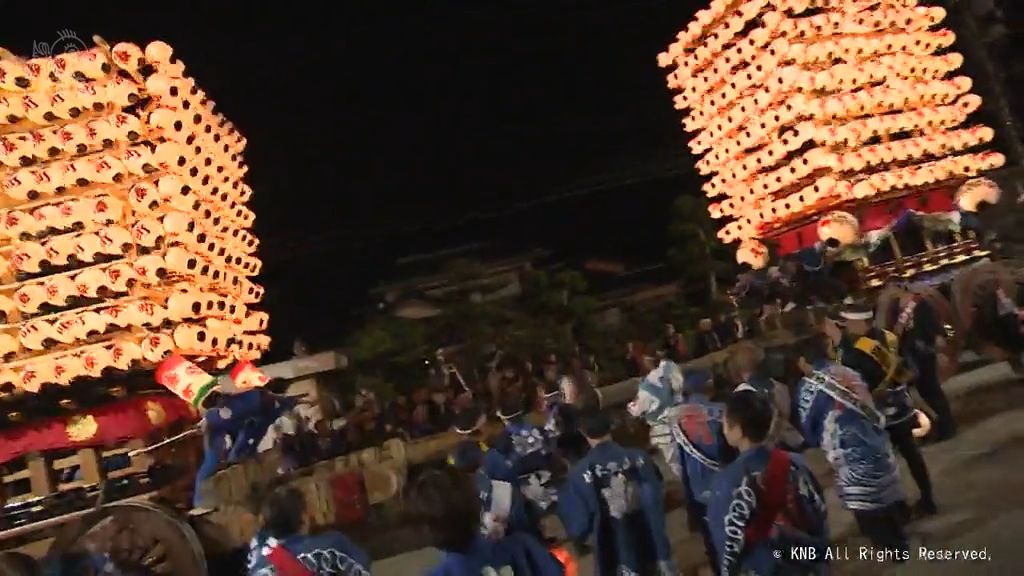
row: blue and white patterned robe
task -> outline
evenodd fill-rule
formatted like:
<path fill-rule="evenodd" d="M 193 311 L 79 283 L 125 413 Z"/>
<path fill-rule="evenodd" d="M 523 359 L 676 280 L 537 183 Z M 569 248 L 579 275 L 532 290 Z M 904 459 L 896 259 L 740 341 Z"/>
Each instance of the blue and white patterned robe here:
<path fill-rule="evenodd" d="M 764 446 L 758 446 L 740 454 L 737 459 L 718 473 L 713 481 L 707 516 L 712 539 L 719 558 L 720 576 L 760 576 L 821 574 L 826 567 L 822 565 L 796 567 L 788 564 L 787 551 L 794 546 L 810 546 L 816 549 L 818 558 L 824 558 L 828 544 L 827 509 L 822 490 L 811 472 L 798 454 L 791 454 L 786 489 L 787 512 L 800 517 L 795 520 L 775 517 L 773 531 L 769 538 L 756 542 L 748 541 L 746 532 L 759 512 L 759 495 L 762 491 L 763 474 L 769 462 L 772 450 Z M 775 557 L 775 551 L 782 551 L 782 559 Z"/>
<path fill-rule="evenodd" d="M 844 505 L 851 510 L 870 510 L 879 509 L 905 499 L 899 477 L 898 469 L 889 439 L 884 429 L 886 419 L 875 408 L 867 385 L 854 370 L 829 361 L 823 361 L 814 367 L 815 373 L 800 380 L 797 393 L 797 409 L 805 438 L 810 445 L 823 448 L 837 475 L 837 488 Z"/>
<path fill-rule="evenodd" d="M 637 450 L 623 448 L 610 440 L 596 446 L 572 468 L 559 496 L 559 514 L 568 536 L 580 544 L 593 540 L 595 576 L 624 576 L 658 574 L 666 576 L 677 574 L 666 529 L 662 482 L 654 465 L 646 455 Z"/>
<path fill-rule="evenodd" d="M 367 554 L 340 533 L 331 531 L 312 536 L 298 535 L 287 538 L 278 543 L 291 553 L 309 570 L 316 576 L 370 576 L 370 560 Z M 258 534 L 250 544 L 248 572 L 249 576 L 276 576 L 277 572 L 266 556 L 265 549 L 273 540 Z"/>

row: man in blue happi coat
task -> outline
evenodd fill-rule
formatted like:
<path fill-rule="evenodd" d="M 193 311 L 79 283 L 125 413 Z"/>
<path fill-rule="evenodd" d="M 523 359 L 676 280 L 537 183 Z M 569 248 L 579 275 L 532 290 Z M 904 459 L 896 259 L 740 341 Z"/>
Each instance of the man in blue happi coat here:
<path fill-rule="evenodd" d="M 235 462 L 255 455 L 260 441 L 275 421 L 285 412 L 293 408 L 298 403 L 295 399 L 277 396 L 261 389 L 253 389 L 235 394 L 224 394 L 209 398 L 213 405 L 203 411 L 204 443 L 204 459 L 197 473 L 194 506 L 201 508 L 201 484 L 214 474 L 221 465 Z"/>
<path fill-rule="evenodd" d="M 627 408 L 631 416 L 644 418 L 649 427 L 650 443 L 659 449 L 671 474 L 679 478 L 682 474 L 676 445 L 673 439 L 672 427 L 675 420 L 676 409 L 681 399 L 683 376 L 678 364 L 664 359 L 656 368 L 647 374 L 639 384 L 637 394 Z"/>
<path fill-rule="evenodd" d="M 862 302 L 846 301 L 839 313 L 843 329 L 836 350 L 836 357 L 839 363 L 856 371 L 865 381 L 885 418 L 885 426 L 890 439 L 897 452 L 904 458 L 920 492 L 920 498 L 913 508 L 918 515 L 930 515 L 937 513 L 928 468 L 916 440 L 914 431 L 918 424 L 918 412 L 915 408 L 908 388 L 915 378 L 915 374 L 907 365 L 900 353 L 900 344 L 895 333 L 873 327 L 874 309 Z"/>
<path fill-rule="evenodd" d="M 483 422 L 483 414 L 476 406 L 470 406 L 455 416 L 454 430 L 465 438 L 457 444 L 449 458 L 449 464 L 472 478 L 481 504 L 481 529 L 491 537 L 500 537 L 512 533 L 525 533 L 543 541 L 543 536 L 540 526 L 540 510 L 530 501 L 525 498 L 517 485 L 506 479 L 488 477 L 484 466 L 485 454 L 491 449 L 479 439 L 479 429 Z"/>
<path fill-rule="evenodd" d="M 276 489 L 263 505 L 261 516 L 262 528 L 251 542 L 248 563 L 248 576 L 370 576 L 370 557 L 338 531 L 328 531 L 313 535 L 307 533 L 308 524 L 306 502 L 301 492 L 293 487 L 285 486 Z"/>
<path fill-rule="evenodd" d="M 799 415 L 805 438 L 813 446 L 822 448 L 836 473 L 839 496 L 845 507 L 853 513 L 862 533 L 878 548 L 897 552 L 896 559 L 906 559 L 909 549 L 903 526 L 908 511 L 892 447 L 885 431 L 885 418 L 875 407 L 869 388 L 859 374 L 829 358 L 830 344 L 824 335 L 817 335 L 800 343 L 797 352 L 799 368 L 804 375 L 798 385 L 795 410 Z"/>
<path fill-rule="evenodd" d="M 540 525 L 540 511 L 533 502 L 525 498 L 517 486 L 509 482 L 489 478 L 483 470 L 483 451 L 479 443 L 471 441 L 463 441 L 454 449 L 451 460 L 455 468 L 470 476 L 473 480 L 481 506 L 481 529 L 489 537 L 500 538 L 513 533 L 524 533 L 544 542 L 544 538 Z"/>
<path fill-rule="evenodd" d="M 474 488 L 472 481 L 465 475 L 450 467 L 428 471 L 419 477 L 412 491 L 410 516 L 428 529 L 433 545 L 442 551 L 443 555 L 438 564 L 429 571 L 430 576 L 469 576 L 513 574 L 517 576 L 562 576 L 565 571 L 563 566 L 541 542 L 524 533 L 510 533 L 500 537 L 489 537 L 482 534 L 480 501 L 473 496 Z"/>
<path fill-rule="evenodd" d="M 712 542 L 707 520 L 707 505 L 711 492 L 711 481 L 720 468 L 735 458 L 736 452 L 725 440 L 723 426 L 724 404 L 711 402 L 710 395 L 713 390 L 712 374 L 703 370 L 692 370 L 685 374 L 682 388 L 684 396 L 683 403 L 679 406 L 672 430 L 679 451 L 683 481 L 686 495 L 688 522 L 691 532 L 699 532 L 704 540 L 706 552 L 713 568 L 717 569 L 717 559 Z"/>
<path fill-rule="evenodd" d="M 828 568 L 823 562 L 828 542 L 826 505 L 821 488 L 800 456 L 766 444 L 772 421 L 772 409 L 766 397 L 754 391 L 745 390 L 732 393 L 725 405 L 724 430 L 727 441 L 740 452 L 736 460 L 719 471 L 713 479 L 707 517 L 718 560 L 719 572 L 722 576 L 751 575 L 761 576 L 823 574 Z M 815 550 L 815 561 L 802 560 L 800 555 L 791 555 L 790 550 Z"/>
<path fill-rule="evenodd" d="M 557 500 L 557 493 L 550 485 L 552 477 L 551 470 L 553 460 L 549 441 L 543 429 L 528 422 L 524 408 L 525 402 L 520 392 L 513 390 L 508 393 L 502 402 L 498 414 L 505 427 L 485 456 L 484 468 L 487 476 L 493 480 L 503 480 L 518 486 L 525 496 L 532 501 L 542 510 L 546 510 Z"/>
<path fill-rule="evenodd" d="M 607 414 L 591 410 L 581 417 L 581 430 L 591 446 L 589 454 L 573 466 L 559 495 L 559 514 L 568 536 L 579 546 L 593 545 L 594 576 L 618 576 L 624 574 L 647 576 L 673 576 L 678 575 L 667 535 L 663 497 L 663 484 L 657 469 L 647 455 L 637 450 L 624 448 L 611 440 L 611 421 Z"/>

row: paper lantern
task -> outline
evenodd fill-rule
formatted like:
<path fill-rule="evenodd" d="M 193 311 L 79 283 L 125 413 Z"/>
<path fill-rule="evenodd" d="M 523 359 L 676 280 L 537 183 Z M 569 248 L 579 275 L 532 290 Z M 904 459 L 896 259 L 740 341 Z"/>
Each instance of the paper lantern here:
<path fill-rule="evenodd" d="M 869 200 L 880 195 L 905 195 L 940 182 L 974 177 L 1006 163 L 1002 155 L 982 149 L 995 137 L 990 127 L 964 125 L 981 104 L 969 77 L 952 75 L 963 63 L 962 55 L 947 50 L 955 40 L 953 32 L 938 27 L 947 15 L 943 8 L 918 6 L 913 2 L 844 2 L 828 0 L 745 0 L 714 2 L 698 13 L 657 61 L 669 71 L 667 80 L 676 108 L 686 112 L 682 127 L 693 134 L 688 147 L 701 156 L 695 167 L 708 178 L 703 190 L 717 201 L 711 205 L 712 217 L 723 220 L 718 236 L 725 242 L 743 242 L 760 237 L 770 237 L 800 223 L 816 219 L 838 205 L 851 200 Z"/>
<path fill-rule="evenodd" d="M 736 258 L 738 263 L 747 265 L 756 271 L 765 268 L 769 262 L 769 255 L 767 247 L 755 240 L 748 240 L 741 243 L 737 250 Z"/>
<path fill-rule="evenodd" d="M 963 211 L 972 213 L 977 212 L 979 207 L 982 203 L 986 203 L 990 205 L 996 205 L 999 201 L 1001 197 L 1001 190 L 995 182 L 987 178 L 975 178 L 964 183 L 957 191 L 955 199 L 958 207 Z"/>
<path fill-rule="evenodd" d="M 217 365 L 258 358 L 268 345 L 266 315 L 249 309 L 262 299 L 262 289 L 249 279 L 261 271 L 256 238 L 248 231 L 256 216 L 243 204 L 251 198 L 243 155 L 246 141 L 191 79 L 166 43 L 154 42 L 144 46 L 122 43 L 27 61 L 5 56 L 0 62 L 0 163 L 4 168 L 0 184 L 0 248 L 6 248 L 0 267 L 0 307 L 10 329 L 0 334 L 1 370 L 17 386 L 34 393 L 47 384 L 70 385 L 79 377 L 97 377 L 106 372 L 152 368 L 174 351 L 184 359 L 202 357 Z M 196 301 L 182 300 L 183 285 Z"/>
<path fill-rule="evenodd" d="M 837 248 L 857 243 L 861 238 L 860 226 L 856 217 L 846 212 L 835 211 L 825 215 L 818 221 L 817 232 L 820 240 L 830 246 Z"/>

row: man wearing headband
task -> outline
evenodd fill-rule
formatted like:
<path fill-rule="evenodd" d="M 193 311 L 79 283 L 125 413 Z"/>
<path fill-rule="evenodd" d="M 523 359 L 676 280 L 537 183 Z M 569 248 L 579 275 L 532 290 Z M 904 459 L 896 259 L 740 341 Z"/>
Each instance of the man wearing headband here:
<path fill-rule="evenodd" d="M 491 538 L 500 538 L 512 533 L 524 533 L 543 540 L 539 522 L 540 514 L 536 507 L 524 497 L 517 486 L 507 481 L 488 477 L 483 466 L 487 446 L 482 443 L 468 437 L 456 446 L 449 458 L 449 463 L 457 469 L 473 478 L 481 504 L 481 530 Z M 457 416 L 457 433 L 460 425 L 465 426 L 469 422 L 462 416 L 468 412 L 480 414 L 479 410 L 466 410 Z"/>
<path fill-rule="evenodd" d="M 710 395 L 713 391 L 712 375 L 703 369 L 686 372 L 683 382 L 684 402 L 678 409 L 677 416 L 672 427 L 673 436 L 677 444 L 682 464 L 682 478 L 686 492 L 688 522 L 691 532 L 699 532 L 703 537 L 707 555 L 713 569 L 717 574 L 717 560 L 707 521 L 707 504 L 710 498 L 712 477 L 723 465 L 733 459 L 736 453 L 725 440 L 722 421 L 724 413 L 724 405 L 710 401 Z"/>
<path fill-rule="evenodd" d="M 796 407 L 805 437 L 811 446 L 824 448 L 829 463 L 834 467 L 839 496 L 845 507 L 852 512 L 862 533 L 876 548 L 908 551 L 908 543 L 903 528 L 906 511 L 906 502 L 892 448 L 885 432 L 885 417 L 877 410 L 867 385 L 857 372 L 837 363 L 829 357 L 830 345 L 825 335 L 821 334 L 800 342 L 797 348 L 798 364 L 803 376 L 798 385 Z"/>
<path fill-rule="evenodd" d="M 922 496 L 915 506 L 915 511 L 921 514 L 934 514 L 936 511 L 928 469 L 914 436 L 918 413 L 914 408 L 907 386 L 913 381 L 913 374 L 905 365 L 899 353 L 899 342 L 895 334 L 873 327 L 874 312 L 869 305 L 848 300 L 841 309 L 838 322 L 845 328 L 836 351 L 837 359 L 841 364 L 858 372 L 868 385 L 877 405 L 884 415 L 886 428 L 893 445 L 906 461 Z"/>
<path fill-rule="evenodd" d="M 529 422 L 526 417 L 525 400 L 517 389 L 511 389 L 503 398 L 498 414 L 505 428 L 485 457 L 485 469 L 490 478 L 508 481 L 521 488 L 525 496 L 537 504 L 543 511 L 552 505 L 557 493 L 547 486 L 551 479 L 552 455 L 549 446 L 549 441 L 543 430 Z"/>

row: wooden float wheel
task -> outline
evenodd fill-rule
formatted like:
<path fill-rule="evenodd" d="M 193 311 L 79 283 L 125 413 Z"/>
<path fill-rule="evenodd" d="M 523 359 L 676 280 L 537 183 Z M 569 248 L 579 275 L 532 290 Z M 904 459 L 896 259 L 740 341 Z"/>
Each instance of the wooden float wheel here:
<path fill-rule="evenodd" d="M 161 576 L 185 575 L 208 576 L 204 550 L 192 527 L 178 515 L 168 509 L 145 502 L 116 502 L 105 506 L 90 521 L 89 526 L 83 528 L 83 533 L 71 547 L 72 551 L 107 554 L 112 562 L 129 573 Z"/>

